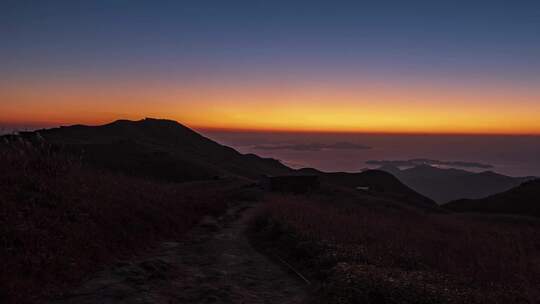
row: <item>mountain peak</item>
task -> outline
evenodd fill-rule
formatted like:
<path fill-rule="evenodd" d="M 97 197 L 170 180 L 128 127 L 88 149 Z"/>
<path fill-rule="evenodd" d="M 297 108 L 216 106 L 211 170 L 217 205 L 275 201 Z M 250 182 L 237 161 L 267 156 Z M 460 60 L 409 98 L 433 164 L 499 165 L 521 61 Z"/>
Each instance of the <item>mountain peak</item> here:
<path fill-rule="evenodd" d="M 384 171 L 395 175 L 400 173 L 402 170 L 397 166 L 389 164 L 385 164 L 385 165 L 379 167 L 377 170 Z"/>
<path fill-rule="evenodd" d="M 106 125 L 114 126 L 117 125 L 143 125 L 164 126 L 180 126 L 186 128 L 188 128 L 176 121 L 168 119 L 154 118 L 146 117 L 146 118 L 138 120 L 120 119 Z"/>
<path fill-rule="evenodd" d="M 70 126 L 45 130 L 41 130 L 40 134 L 50 143 L 67 147 L 76 153 L 83 151 L 86 160 L 96 165 L 124 173 L 151 177 L 159 179 L 174 181 L 183 181 L 209 179 L 219 176 L 237 176 L 249 178 L 257 177 L 261 174 L 287 174 L 293 171 L 276 160 L 266 159 L 253 155 L 244 155 L 231 148 L 222 145 L 173 120 L 152 118 L 145 118 L 140 120 L 133 120 L 121 119 L 101 126 Z"/>
<path fill-rule="evenodd" d="M 174 120 L 158 118 L 156 118 L 147 117 L 139 121 L 138 122 L 154 124 L 158 124 L 177 125 L 183 125 L 178 122 Z"/>

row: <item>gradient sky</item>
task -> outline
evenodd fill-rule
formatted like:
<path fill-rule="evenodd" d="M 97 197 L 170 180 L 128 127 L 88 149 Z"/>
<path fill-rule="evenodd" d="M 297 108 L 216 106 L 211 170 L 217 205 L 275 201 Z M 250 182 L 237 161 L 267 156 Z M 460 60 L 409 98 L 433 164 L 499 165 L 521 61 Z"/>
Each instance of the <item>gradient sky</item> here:
<path fill-rule="evenodd" d="M 77 123 L 101 123 L 120 118 L 161 117 L 175 119 L 197 128 L 370 132 L 487 133 L 540 134 L 540 1 L 277 1 L 210 1 L 141 1 L 135 0 L 47 1 L 5 0 L 0 3 L 0 123 L 6 125 L 47 125 Z"/>

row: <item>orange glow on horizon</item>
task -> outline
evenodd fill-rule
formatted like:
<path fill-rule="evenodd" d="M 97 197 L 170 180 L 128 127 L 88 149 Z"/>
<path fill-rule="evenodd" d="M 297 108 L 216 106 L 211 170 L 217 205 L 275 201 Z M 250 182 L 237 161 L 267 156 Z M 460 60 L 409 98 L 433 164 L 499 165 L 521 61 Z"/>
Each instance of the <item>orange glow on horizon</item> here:
<path fill-rule="evenodd" d="M 392 86 L 388 85 L 347 87 L 290 86 L 286 87 L 264 86 L 193 86 L 182 88 L 173 85 L 149 86 L 129 84 L 122 87 L 115 86 L 37 85 L 25 85 L 0 87 L 0 123 L 9 124 L 39 123 L 45 125 L 74 124 L 102 124 L 118 119 L 140 119 L 146 117 L 153 117 L 173 119 L 195 129 L 248 131 L 305 132 L 421 133 L 430 134 L 540 134 L 540 92 L 526 92 L 493 88 L 458 89 L 450 87 L 427 88 L 420 86 Z"/>

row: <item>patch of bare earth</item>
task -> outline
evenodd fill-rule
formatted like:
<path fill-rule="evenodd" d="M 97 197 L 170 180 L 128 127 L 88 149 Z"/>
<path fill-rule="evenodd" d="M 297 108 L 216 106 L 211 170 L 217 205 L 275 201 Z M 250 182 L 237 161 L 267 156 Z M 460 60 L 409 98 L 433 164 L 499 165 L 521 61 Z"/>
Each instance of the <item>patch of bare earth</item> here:
<path fill-rule="evenodd" d="M 305 283 L 257 251 L 250 245 L 246 232 L 249 221 L 257 211 L 250 205 L 232 207 L 226 214 L 217 219 L 207 217 L 181 241 L 164 243 L 154 254 L 143 259 L 119 263 L 111 269 L 101 272 L 78 288 L 51 300 L 53 304 L 68 303 L 206 303 L 304 303 L 307 292 Z"/>

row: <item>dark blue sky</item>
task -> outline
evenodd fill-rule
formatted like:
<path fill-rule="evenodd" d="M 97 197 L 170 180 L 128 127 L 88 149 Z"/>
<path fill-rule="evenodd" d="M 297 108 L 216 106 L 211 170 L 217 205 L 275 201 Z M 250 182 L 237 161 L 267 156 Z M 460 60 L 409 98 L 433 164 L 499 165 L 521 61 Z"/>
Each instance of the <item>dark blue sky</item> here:
<path fill-rule="evenodd" d="M 540 75 L 540 1 L 270 1 L 130 1 L 126 0 L 94 1 L 40 1 L 6 0 L 0 4 L 0 37 L 3 42 L 0 50 L 2 73 L 37 74 L 84 69 L 98 73 L 102 72 L 143 71 L 154 73 L 179 73 L 190 70 L 233 71 L 281 66 L 295 67 L 299 70 L 338 70 L 346 74 L 355 72 L 357 68 L 384 73 L 391 71 L 449 75 L 459 78 L 463 74 L 489 77 L 497 73 L 504 73 L 506 79 L 520 81 L 538 79 Z"/>
<path fill-rule="evenodd" d="M 540 134 L 540 1 L 290 1 L 210 1 L 147 1 L 131 0 L 43 1 L 5 0 L 0 2 L 0 121 L 14 123 L 43 122 L 49 125 L 74 122 L 99 123 L 120 117 L 133 118 L 156 116 L 172 118 L 194 126 L 239 129 L 329 130 L 388 132 L 442 132 Z"/>

